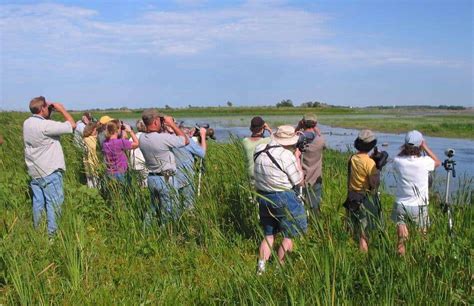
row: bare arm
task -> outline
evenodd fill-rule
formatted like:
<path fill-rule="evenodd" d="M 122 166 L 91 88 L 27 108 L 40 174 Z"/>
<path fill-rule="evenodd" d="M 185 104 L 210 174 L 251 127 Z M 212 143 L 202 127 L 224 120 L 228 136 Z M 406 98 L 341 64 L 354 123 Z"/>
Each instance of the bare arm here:
<path fill-rule="evenodd" d="M 298 148 L 297 150 L 296 148 L 295 154 L 294 154 L 296 158 L 296 163 L 298 171 L 299 171 L 302 178 L 302 179 L 299 184 L 299 185 L 304 186 L 304 173 L 301 162 L 301 153 Z"/>
<path fill-rule="evenodd" d="M 138 148 L 139 144 L 139 141 L 136 135 L 129 125 L 126 125 L 126 127 L 125 131 L 129 133 L 132 139 L 132 141 L 131 148 L 134 149 Z"/>
<path fill-rule="evenodd" d="M 378 189 L 380 182 L 380 172 L 377 168 L 369 177 L 369 184 L 372 191 L 376 191 Z"/>
<path fill-rule="evenodd" d="M 425 140 L 424 139 L 421 145 L 422 150 L 424 150 L 428 156 L 432 158 L 434 160 L 435 164 L 435 168 L 440 166 L 441 164 L 441 162 L 431 149 L 428 146 Z"/>
<path fill-rule="evenodd" d="M 72 116 L 69 114 L 61 103 L 51 103 L 58 112 L 61 113 L 65 120 L 71 124 L 73 130 L 74 129 L 76 128 L 76 124 Z"/>
<path fill-rule="evenodd" d="M 207 148 L 206 135 L 206 129 L 204 128 L 200 128 L 200 135 L 201 141 L 200 145 L 204 152 L 206 152 Z"/>

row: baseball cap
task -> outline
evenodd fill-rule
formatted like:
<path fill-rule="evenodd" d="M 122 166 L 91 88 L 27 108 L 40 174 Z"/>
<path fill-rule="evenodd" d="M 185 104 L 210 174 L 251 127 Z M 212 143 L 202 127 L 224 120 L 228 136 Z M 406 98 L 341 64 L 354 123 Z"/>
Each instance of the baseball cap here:
<path fill-rule="evenodd" d="M 252 117 L 251 124 L 250 128 L 252 129 L 256 128 L 260 128 L 264 126 L 265 122 L 261 117 L 258 116 L 253 118 Z"/>
<path fill-rule="evenodd" d="M 374 133 L 370 130 L 366 129 L 365 130 L 361 130 L 358 135 L 358 139 L 364 143 L 369 143 L 373 142 L 376 138 Z"/>
<path fill-rule="evenodd" d="M 100 123 L 104 125 L 105 124 L 106 124 L 110 121 L 114 120 L 114 119 L 107 115 L 103 116 L 99 119 L 99 121 Z"/>
<path fill-rule="evenodd" d="M 421 146 L 423 140 L 423 136 L 419 131 L 415 130 L 408 132 L 405 137 L 405 144 L 407 144 L 419 147 L 420 146 Z"/>

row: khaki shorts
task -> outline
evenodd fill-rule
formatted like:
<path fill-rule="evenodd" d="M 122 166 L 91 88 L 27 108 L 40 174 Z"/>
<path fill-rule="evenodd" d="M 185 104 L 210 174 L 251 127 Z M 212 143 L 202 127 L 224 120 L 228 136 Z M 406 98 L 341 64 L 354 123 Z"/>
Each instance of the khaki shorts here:
<path fill-rule="evenodd" d="M 425 206 L 406 206 L 402 204 L 395 203 L 392 211 L 391 219 L 398 225 L 406 224 L 408 223 L 412 223 L 416 224 L 419 228 L 424 229 L 428 228 L 430 226 L 430 222 L 428 212 L 428 206 L 424 205 Z"/>

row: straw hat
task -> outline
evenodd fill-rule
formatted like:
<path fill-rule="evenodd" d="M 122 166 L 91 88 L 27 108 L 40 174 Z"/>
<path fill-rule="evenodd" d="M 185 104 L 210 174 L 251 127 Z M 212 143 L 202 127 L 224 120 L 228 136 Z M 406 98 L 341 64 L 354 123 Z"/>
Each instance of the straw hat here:
<path fill-rule="evenodd" d="M 281 145 L 283 146 L 287 146 L 294 145 L 297 143 L 299 137 L 296 133 L 294 127 L 287 125 L 282 125 L 284 126 L 279 126 L 276 131 L 272 134 L 271 138 Z"/>

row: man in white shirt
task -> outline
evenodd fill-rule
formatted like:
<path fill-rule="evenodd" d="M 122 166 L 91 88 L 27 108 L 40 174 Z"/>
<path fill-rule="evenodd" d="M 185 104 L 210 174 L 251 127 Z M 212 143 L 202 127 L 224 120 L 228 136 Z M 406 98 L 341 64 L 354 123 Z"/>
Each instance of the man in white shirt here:
<path fill-rule="evenodd" d="M 428 206 L 429 200 L 429 173 L 442 164 L 437 157 L 430 149 L 420 132 L 415 130 L 407 133 L 405 137 L 405 142 L 399 155 L 395 157 L 393 166 L 396 177 L 397 184 L 396 199 L 392 214 L 392 220 L 397 223 L 398 243 L 397 250 L 400 255 L 404 255 L 406 250 L 404 243 L 408 237 L 408 229 L 406 224 L 409 220 L 415 222 L 422 231 L 425 231 L 429 225 Z M 423 150 L 428 156 L 422 156 Z"/>
<path fill-rule="evenodd" d="M 257 200 L 259 204 L 260 221 L 265 236 L 260 245 L 257 273 L 262 274 L 265 269 L 265 263 L 269 259 L 276 234 L 282 232 L 284 238 L 278 250 L 279 261 L 283 263 L 286 252 L 291 251 L 293 247 L 292 239 L 307 231 L 307 218 L 304 206 L 295 191 L 295 187 L 302 182 L 303 176 L 299 156 L 295 156 L 298 137 L 293 126 L 280 126 L 273 135 L 269 144 L 261 144 L 256 147 L 254 158 L 254 169 L 255 187 L 259 195 Z"/>
<path fill-rule="evenodd" d="M 62 148 L 60 142 L 60 135 L 72 133 L 76 125 L 72 117 L 60 103 L 47 103 L 45 98 L 41 96 L 31 100 L 29 106 L 32 116 L 24 121 L 23 128 L 23 134 L 25 149 L 25 160 L 29 174 L 31 178 L 30 186 L 32 191 L 33 219 L 35 228 L 38 226 L 41 218 L 42 210 L 46 210 L 49 235 L 53 235 L 57 229 L 56 216 L 60 214 L 64 197 L 62 176 L 66 168 Z M 51 110 L 53 109 L 60 113 L 64 118 L 66 122 L 59 122 L 50 120 Z"/>

